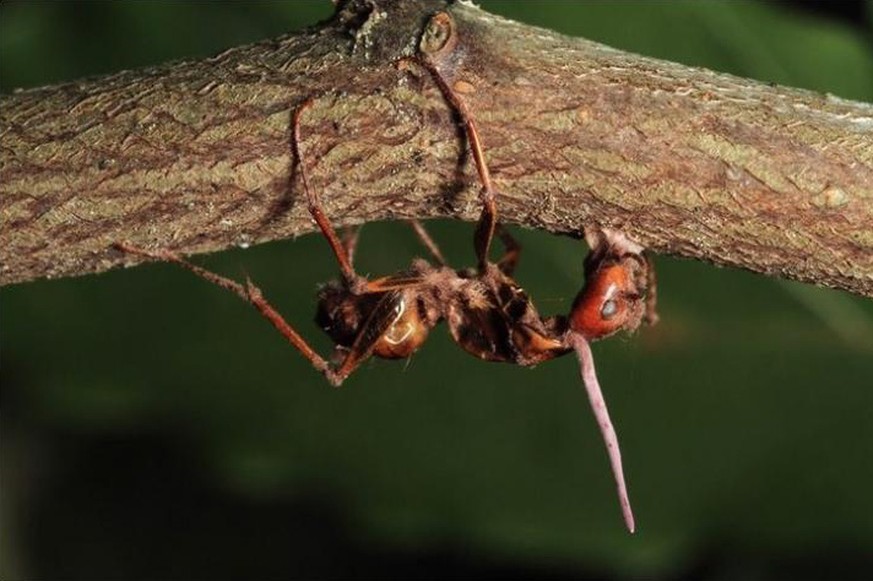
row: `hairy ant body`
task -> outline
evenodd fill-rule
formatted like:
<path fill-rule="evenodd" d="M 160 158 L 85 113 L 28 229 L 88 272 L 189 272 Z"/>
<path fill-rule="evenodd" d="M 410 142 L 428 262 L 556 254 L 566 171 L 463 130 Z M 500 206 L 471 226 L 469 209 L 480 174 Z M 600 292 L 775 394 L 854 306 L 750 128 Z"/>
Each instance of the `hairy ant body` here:
<path fill-rule="evenodd" d="M 117 245 L 123 251 L 154 259 L 175 262 L 201 277 L 232 292 L 255 307 L 333 386 L 338 386 L 369 356 L 392 359 L 409 357 L 424 343 L 431 328 L 445 320 L 452 337 L 465 351 L 481 359 L 529 366 L 575 351 L 579 359 L 583 381 L 607 447 L 627 528 L 634 531 L 634 522 L 625 485 L 618 442 L 597 379 L 589 342 L 623 330 L 634 330 L 642 321 L 655 322 L 653 272 L 640 247 L 616 231 L 587 227 L 585 234 L 592 251 L 585 260 L 586 284 L 575 299 L 569 316 L 541 317 L 528 296 L 512 277 L 521 248 L 498 223 L 494 190 L 475 123 L 467 107 L 430 60 L 414 60 L 430 72 L 439 89 L 461 119 L 481 183 L 480 198 L 482 209 L 473 240 L 478 263 L 476 269 L 456 270 L 447 266 L 433 240 L 418 222 L 411 223 L 437 264 L 417 259 L 409 270 L 370 281 L 356 273 L 353 265 L 354 235 L 342 241 L 325 215 L 317 193 L 310 185 L 306 165 L 300 150 L 300 117 L 313 102 L 307 99 L 294 113 L 292 146 L 311 215 L 332 248 L 343 278 L 325 286 L 319 291 L 316 321 L 337 345 L 331 362 L 318 355 L 270 304 L 250 280 L 242 284 L 203 269 L 168 251 L 148 251 L 123 242 Z M 496 263 L 488 259 L 493 236 L 500 237 L 506 252 Z"/>

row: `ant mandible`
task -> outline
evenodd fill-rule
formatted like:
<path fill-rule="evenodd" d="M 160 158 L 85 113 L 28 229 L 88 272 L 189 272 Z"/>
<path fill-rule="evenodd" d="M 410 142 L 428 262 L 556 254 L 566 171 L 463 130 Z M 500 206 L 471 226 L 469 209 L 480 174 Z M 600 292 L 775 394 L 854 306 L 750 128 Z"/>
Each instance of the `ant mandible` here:
<path fill-rule="evenodd" d="M 626 525 L 632 533 L 635 526 L 624 479 L 619 446 L 598 381 L 589 342 L 625 330 L 635 330 L 643 320 L 655 323 L 653 270 L 641 247 L 613 229 L 585 228 L 585 236 L 591 250 L 584 263 L 585 285 L 574 301 L 569 316 L 541 317 L 525 291 L 511 278 L 519 260 L 520 246 L 498 223 L 494 189 L 475 122 L 466 105 L 430 59 L 406 59 L 424 67 L 461 120 L 479 178 L 482 209 L 474 237 L 477 268 L 456 270 L 446 265 L 436 244 L 418 222 L 411 223 L 438 265 L 417 258 L 406 271 L 370 281 L 353 269 L 354 236 L 341 240 L 325 214 L 317 192 L 311 186 L 300 146 L 300 118 L 313 101 L 308 98 L 293 115 L 292 146 L 310 213 L 330 245 L 340 267 L 342 279 L 327 284 L 319 291 L 316 321 L 337 345 L 330 362 L 316 353 L 288 322 L 274 309 L 251 279 L 242 284 L 201 268 L 166 250 L 150 251 L 123 242 L 116 245 L 120 250 L 152 259 L 173 262 L 251 303 L 333 386 L 338 386 L 370 356 L 393 359 L 410 357 L 426 340 L 429 330 L 445 319 L 452 337 L 465 351 L 481 359 L 530 366 L 575 351 L 579 360 L 583 382 L 607 448 Z M 499 236 L 506 252 L 495 264 L 488 257 L 493 236 Z"/>

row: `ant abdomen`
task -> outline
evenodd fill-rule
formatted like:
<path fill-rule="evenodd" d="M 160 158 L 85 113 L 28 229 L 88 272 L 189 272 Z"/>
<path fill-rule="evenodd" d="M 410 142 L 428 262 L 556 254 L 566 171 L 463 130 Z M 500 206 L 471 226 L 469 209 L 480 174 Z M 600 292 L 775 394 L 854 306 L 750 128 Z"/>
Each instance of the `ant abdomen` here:
<path fill-rule="evenodd" d="M 398 359 L 410 357 L 425 341 L 428 335 L 430 326 L 427 322 L 422 302 L 419 297 L 411 296 L 402 296 L 409 293 L 403 293 L 394 307 L 395 317 L 388 328 L 375 344 L 373 354 L 379 357 L 389 359 Z"/>
<path fill-rule="evenodd" d="M 333 282 L 323 286 L 318 295 L 318 305 L 315 321 L 331 338 L 338 346 L 349 349 L 359 343 L 358 347 L 369 345 L 373 355 L 387 359 L 397 359 L 410 357 L 426 340 L 430 329 L 439 319 L 439 315 L 426 305 L 421 292 L 410 289 L 360 294 L 353 293 L 340 283 Z"/>

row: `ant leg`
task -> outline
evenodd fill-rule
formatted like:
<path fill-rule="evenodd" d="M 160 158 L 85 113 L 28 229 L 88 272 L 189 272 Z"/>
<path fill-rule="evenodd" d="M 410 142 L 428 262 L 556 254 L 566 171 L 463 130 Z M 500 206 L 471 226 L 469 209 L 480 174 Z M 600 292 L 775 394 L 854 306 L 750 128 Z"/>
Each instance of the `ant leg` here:
<path fill-rule="evenodd" d="M 507 276 L 512 276 L 520 258 L 521 246 L 502 224 L 497 224 L 497 233 L 503 243 L 505 250 L 504 255 L 498 260 L 497 265 L 500 270 Z"/>
<path fill-rule="evenodd" d="M 660 317 L 657 312 L 657 280 L 653 260 L 648 254 L 644 254 L 646 268 L 647 286 L 645 301 L 644 321 L 649 325 L 654 325 L 658 322 Z"/>
<path fill-rule="evenodd" d="M 370 293 L 375 294 L 415 287 L 424 284 L 425 279 L 421 276 L 416 274 L 408 275 L 401 274 L 387 276 L 372 280 L 365 281 L 364 286 L 365 293 Z"/>
<path fill-rule="evenodd" d="M 402 274 L 385 276 L 374 280 L 361 279 L 361 294 L 374 293 L 380 293 L 407 288 L 420 285 L 423 281 L 422 276 Z M 436 244 L 419 221 L 410 219 L 411 224 L 425 245 L 442 266 L 446 264 Z M 342 242 L 349 260 L 352 265 L 359 237 L 360 227 L 346 229 L 342 235 Z"/>
<path fill-rule="evenodd" d="M 339 264 L 343 277 L 351 289 L 355 288 L 360 279 L 354 270 L 347 248 L 342 242 L 323 211 L 321 202 L 317 193 L 310 187 L 305 163 L 300 148 L 300 118 L 303 112 L 313 104 L 313 98 L 308 98 L 296 110 L 293 116 L 292 139 L 292 149 L 301 177 L 308 202 L 309 211 L 321 230 L 331 247 Z"/>
<path fill-rule="evenodd" d="M 175 263 L 204 279 L 233 293 L 256 308 L 276 329 L 294 347 L 311 363 L 316 370 L 324 374 L 332 385 L 337 386 L 343 381 L 331 368 L 327 361 L 312 349 L 309 345 L 284 319 L 264 297 L 260 289 L 249 280 L 244 285 L 214 273 L 185 260 L 175 253 L 168 251 L 151 251 L 139 248 L 126 243 L 119 242 L 114 246 L 124 252 L 156 260 Z"/>
<path fill-rule="evenodd" d="M 483 207 L 474 236 L 474 247 L 477 255 L 479 272 L 484 272 L 489 262 L 490 245 L 494 235 L 497 221 L 497 212 L 495 200 L 496 193 L 493 188 L 488 167 L 485 161 L 481 143 L 476 125 L 469 110 L 464 102 L 460 97 L 448 84 L 433 62 L 419 58 L 418 62 L 429 71 L 444 96 L 453 107 L 461 119 L 472 153 L 482 187 L 479 196 Z"/>
<path fill-rule="evenodd" d="M 447 263 L 435 241 L 434 241 L 425 228 L 423 224 L 418 220 L 409 220 L 409 222 L 422 243 L 428 250 L 437 263 L 442 266 L 446 266 Z"/>
<path fill-rule="evenodd" d="M 342 235 L 342 241 L 344 249 L 350 265 L 354 266 L 354 259 L 358 241 L 359 239 L 360 227 L 345 228 Z"/>

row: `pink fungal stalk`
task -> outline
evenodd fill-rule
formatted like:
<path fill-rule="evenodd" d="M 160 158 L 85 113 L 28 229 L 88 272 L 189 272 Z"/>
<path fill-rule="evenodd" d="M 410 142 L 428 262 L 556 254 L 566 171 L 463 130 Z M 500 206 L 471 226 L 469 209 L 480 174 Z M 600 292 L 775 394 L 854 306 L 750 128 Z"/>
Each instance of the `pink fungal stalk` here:
<path fill-rule="evenodd" d="M 580 365 L 580 372 L 594 414 L 606 446 L 616 485 L 622 512 L 626 526 L 632 534 L 635 530 L 635 523 L 624 477 L 621 455 L 617 436 L 611 421 L 608 410 L 596 373 L 593 355 L 588 340 L 580 334 L 571 332 L 568 339 L 576 352 Z"/>

